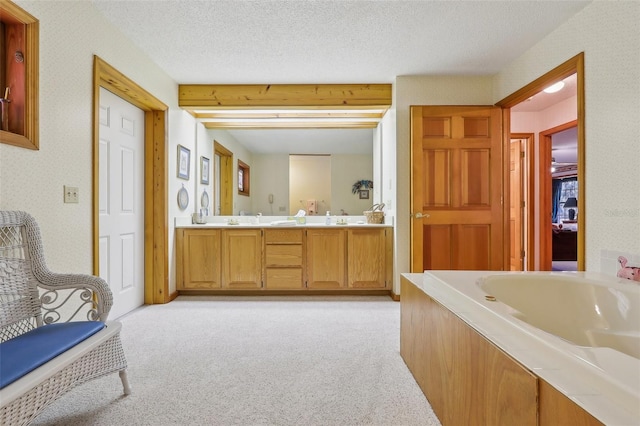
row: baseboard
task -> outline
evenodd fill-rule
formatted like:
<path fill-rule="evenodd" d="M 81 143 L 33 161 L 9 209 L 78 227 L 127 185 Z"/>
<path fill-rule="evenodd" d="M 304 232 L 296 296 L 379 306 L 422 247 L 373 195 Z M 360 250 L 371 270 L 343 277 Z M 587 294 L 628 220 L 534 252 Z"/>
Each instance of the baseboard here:
<path fill-rule="evenodd" d="M 353 295 L 368 296 L 391 296 L 390 290 L 328 290 L 324 289 L 320 290 L 313 290 L 307 289 L 305 290 L 220 290 L 179 290 L 177 295 L 189 295 L 194 296 L 198 295 L 207 296 L 290 296 L 314 296 L 318 295 L 327 296 Z"/>
<path fill-rule="evenodd" d="M 399 294 L 395 294 L 393 290 L 391 290 L 390 289 L 389 294 L 393 301 L 399 302 L 400 300 L 400 296 Z"/>

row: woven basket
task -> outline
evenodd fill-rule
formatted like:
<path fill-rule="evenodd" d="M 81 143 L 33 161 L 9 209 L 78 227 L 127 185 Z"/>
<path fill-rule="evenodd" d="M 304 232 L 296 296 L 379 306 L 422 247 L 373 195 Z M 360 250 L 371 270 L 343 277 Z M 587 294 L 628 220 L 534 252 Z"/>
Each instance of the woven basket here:
<path fill-rule="evenodd" d="M 382 210 L 384 208 L 384 204 L 374 204 L 371 209 L 363 212 L 364 215 L 368 224 L 381 224 L 384 222 L 384 218 L 385 214 Z"/>

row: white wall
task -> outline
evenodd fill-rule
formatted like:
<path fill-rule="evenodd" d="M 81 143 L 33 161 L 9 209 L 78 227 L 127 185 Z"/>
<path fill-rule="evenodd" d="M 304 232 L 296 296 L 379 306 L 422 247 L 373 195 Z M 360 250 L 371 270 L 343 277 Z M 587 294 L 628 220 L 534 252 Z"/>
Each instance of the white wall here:
<path fill-rule="evenodd" d="M 616 269 L 616 257 L 620 254 L 626 255 L 634 265 L 640 264 L 640 198 L 637 194 L 640 183 L 640 145 L 638 137 L 640 132 L 640 33 L 637 26 L 640 21 L 640 1 L 605 2 L 596 0 L 550 34 L 494 77 L 493 100 L 497 102 L 582 51 L 585 55 L 585 100 L 586 174 L 585 178 L 586 206 L 586 269 L 613 274 Z"/>
<path fill-rule="evenodd" d="M 92 103 L 93 55 L 97 55 L 163 102 L 169 107 L 168 146 L 169 202 L 169 228 L 170 289 L 176 288 L 173 273 L 173 218 L 177 213 L 176 144 L 180 143 L 194 148 L 194 119 L 177 107 L 178 85 L 98 13 L 90 2 L 44 1 L 17 1 L 16 3 L 39 20 L 40 29 L 39 116 L 40 150 L 36 151 L 0 144 L 0 208 L 7 210 L 25 210 L 35 216 L 41 226 L 46 258 L 50 268 L 56 271 L 92 273 L 92 132 L 93 128 Z M 63 204 L 63 185 L 78 186 L 80 193 L 79 204 Z"/>
<path fill-rule="evenodd" d="M 207 130 L 202 123 L 196 123 L 196 151 L 193 160 L 195 168 L 195 172 L 193 182 L 195 186 L 195 196 L 193 206 L 193 213 L 199 213 L 200 209 L 208 209 L 209 215 L 213 215 L 214 187 L 214 182 L 216 178 L 214 172 L 214 152 L 213 143 L 209 138 Z M 202 184 L 202 157 L 209 159 L 209 174 L 208 172 L 209 184 Z M 209 199 L 209 204 L 202 205 L 202 198 L 205 190 Z M 202 214 L 207 214 L 204 210 Z"/>
<path fill-rule="evenodd" d="M 396 111 L 396 139 L 397 143 L 396 152 L 397 194 L 395 214 L 395 234 L 396 244 L 395 249 L 397 265 L 394 270 L 394 292 L 399 295 L 399 274 L 410 271 L 410 199 L 409 194 L 410 182 L 410 105 L 489 105 L 493 104 L 491 97 L 491 77 L 483 76 L 456 77 L 450 76 L 400 76 L 396 78 L 393 101 Z"/>

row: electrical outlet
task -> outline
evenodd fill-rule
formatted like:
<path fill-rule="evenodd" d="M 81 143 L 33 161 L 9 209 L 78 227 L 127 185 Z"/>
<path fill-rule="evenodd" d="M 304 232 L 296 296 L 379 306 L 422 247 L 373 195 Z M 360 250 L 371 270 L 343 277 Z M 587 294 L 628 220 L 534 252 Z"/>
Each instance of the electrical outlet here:
<path fill-rule="evenodd" d="M 279 206 L 279 211 L 282 212 L 286 210 L 286 207 L 284 206 Z"/>
<path fill-rule="evenodd" d="M 64 203 L 79 203 L 79 191 L 78 187 L 73 187 L 64 185 Z"/>

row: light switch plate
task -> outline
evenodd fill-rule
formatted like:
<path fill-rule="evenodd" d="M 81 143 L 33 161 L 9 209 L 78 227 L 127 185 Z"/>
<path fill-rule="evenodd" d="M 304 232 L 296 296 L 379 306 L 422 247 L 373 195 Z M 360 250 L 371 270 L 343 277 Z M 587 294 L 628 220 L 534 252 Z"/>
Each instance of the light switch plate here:
<path fill-rule="evenodd" d="M 64 185 L 64 203 L 79 203 L 79 191 L 78 187 L 73 187 Z"/>

